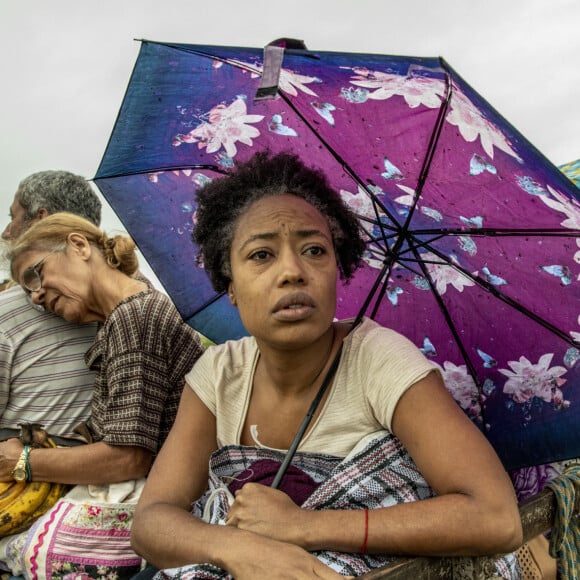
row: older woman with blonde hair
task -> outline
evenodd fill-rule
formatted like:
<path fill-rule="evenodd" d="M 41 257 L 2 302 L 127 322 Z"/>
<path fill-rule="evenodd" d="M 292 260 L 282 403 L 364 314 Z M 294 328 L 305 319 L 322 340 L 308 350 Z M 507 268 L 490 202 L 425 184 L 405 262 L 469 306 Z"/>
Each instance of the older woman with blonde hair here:
<path fill-rule="evenodd" d="M 123 235 L 110 237 L 90 222 L 73 214 L 57 213 L 38 222 L 15 241 L 9 251 L 12 275 L 28 293 L 33 303 L 69 321 L 84 323 L 97 321 L 101 324 L 95 340 L 85 357 L 88 366 L 97 372 L 91 415 L 88 426 L 92 442 L 81 447 L 25 450 L 17 438 L 0 443 L 0 481 L 10 481 L 19 458 L 25 456 L 28 480 L 103 486 L 109 498 L 116 496 L 111 490 L 116 482 L 139 481 L 147 475 L 153 458 L 157 454 L 173 423 L 184 384 L 184 377 L 202 352 L 199 335 L 184 322 L 167 296 L 151 287 L 136 274 L 138 265 L 134 241 Z M 130 493 L 139 496 L 140 485 Z"/>

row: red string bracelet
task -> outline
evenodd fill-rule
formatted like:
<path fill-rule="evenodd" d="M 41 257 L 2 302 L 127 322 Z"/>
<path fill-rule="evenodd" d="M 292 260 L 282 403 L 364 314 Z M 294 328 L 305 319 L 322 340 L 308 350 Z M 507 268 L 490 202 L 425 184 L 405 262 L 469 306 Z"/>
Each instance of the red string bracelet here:
<path fill-rule="evenodd" d="M 368 523 L 369 517 L 367 508 L 364 509 L 365 519 L 365 529 L 364 538 L 361 549 L 361 554 L 365 555 L 367 550 L 368 532 Z"/>

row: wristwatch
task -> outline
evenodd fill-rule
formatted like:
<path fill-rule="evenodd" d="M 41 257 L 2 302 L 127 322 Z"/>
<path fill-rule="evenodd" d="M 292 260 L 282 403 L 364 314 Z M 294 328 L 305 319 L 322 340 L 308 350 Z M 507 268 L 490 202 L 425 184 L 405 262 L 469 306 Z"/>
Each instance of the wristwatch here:
<path fill-rule="evenodd" d="M 27 481 L 28 477 L 28 470 L 27 468 L 29 452 L 29 446 L 24 446 L 23 450 L 12 472 L 13 479 L 19 482 L 23 481 Z"/>

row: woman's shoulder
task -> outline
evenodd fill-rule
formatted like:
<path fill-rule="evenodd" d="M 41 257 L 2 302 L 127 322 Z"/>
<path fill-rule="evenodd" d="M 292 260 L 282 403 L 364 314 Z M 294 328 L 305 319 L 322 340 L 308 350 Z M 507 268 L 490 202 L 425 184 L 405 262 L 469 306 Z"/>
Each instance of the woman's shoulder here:
<path fill-rule="evenodd" d="M 409 339 L 397 331 L 388 327 L 382 325 L 369 318 L 365 317 L 347 336 L 345 340 L 357 345 L 367 344 L 375 344 L 378 342 L 382 345 L 389 343 L 395 344 L 400 343 L 410 343 Z"/>
<path fill-rule="evenodd" d="M 398 365 L 403 364 L 415 365 L 427 362 L 425 355 L 421 352 L 420 348 L 404 335 L 393 329 L 383 326 L 369 318 L 364 318 L 362 322 L 350 332 L 344 340 L 345 344 L 346 357 L 352 364 L 357 363 L 369 368 L 394 363 Z"/>
<path fill-rule="evenodd" d="M 145 329 L 155 329 L 155 333 L 160 336 L 164 336 L 166 332 L 173 332 L 178 328 L 187 327 L 193 333 L 193 329 L 185 324 L 169 297 L 154 288 L 147 288 L 120 301 L 115 307 L 102 325 L 101 334 L 109 335 L 113 333 L 119 333 L 123 335 L 132 335 L 141 333 Z"/>
<path fill-rule="evenodd" d="M 226 377 L 231 380 L 234 376 L 241 376 L 245 374 L 251 366 L 253 361 L 258 354 L 257 345 L 253 337 L 246 337 L 236 340 L 231 340 L 221 344 L 212 345 L 208 347 L 197 361 L 188 374 L 188 382 L 194 383 L 196 378 L 204 376 L 211 377 L 217 381 L 218 377 Z"/>
<path fill-rule="evenodd" d="M 130 316 L 143 316 L 145 320 L 160 319 L 173 316 L 178 314 L 177 310 L 169 297 L 162 292 L 152 287 L 149 287 L 143 290 L 125 298 L 118 303 L 111 313 L 110 317 L 115 318 Z"/>
<path fill-rule="evenodd" d="M 242 364 L 248 361 L 248 356 L 254 356 L 257 352 L 257 345 L 255 339 L 250 336 L 234 340 L 229 340 L 220 344 L 214 344 L 207 347 L 202 358 L 206 358 L 206 360 L 215 360 L 221 363 L 238 364 Z"/>

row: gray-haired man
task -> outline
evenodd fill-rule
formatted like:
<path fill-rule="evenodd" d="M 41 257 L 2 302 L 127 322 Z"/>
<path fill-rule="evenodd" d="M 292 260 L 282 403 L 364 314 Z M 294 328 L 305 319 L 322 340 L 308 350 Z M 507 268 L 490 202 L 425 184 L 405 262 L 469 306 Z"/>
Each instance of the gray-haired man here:
<path fill-rule="evenodd" d="M 40 423 L 52 435 L 72 437 L 74 425 L 89 418 L 95 374 L 86 367 L 84 354 L 93 343 L 97 328 L 96 324 L 76 324 L 67 322 L 53 314 L 37 310 L 19 285 L 0 292 L 0 429 L 17 429 L 20 422 Z M 35 222 L 51 214 L 62 211 L 78 214 L 99 225 L 101 216 L 101 202 L 89 183 L 82 177 L 66 171 L 43 171 L 30 175 L 21 181 L 10 208 L 11 221 L 1 235 L 7 241 L 15 239 Z"/>

